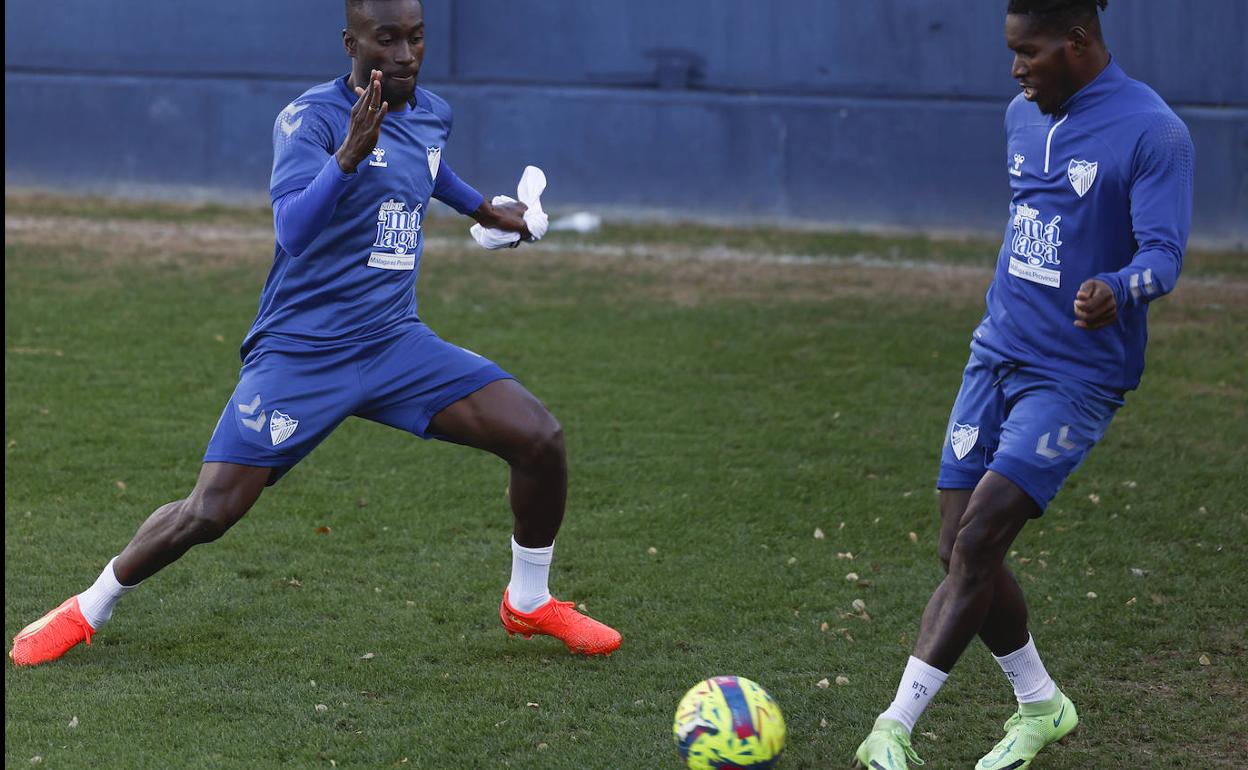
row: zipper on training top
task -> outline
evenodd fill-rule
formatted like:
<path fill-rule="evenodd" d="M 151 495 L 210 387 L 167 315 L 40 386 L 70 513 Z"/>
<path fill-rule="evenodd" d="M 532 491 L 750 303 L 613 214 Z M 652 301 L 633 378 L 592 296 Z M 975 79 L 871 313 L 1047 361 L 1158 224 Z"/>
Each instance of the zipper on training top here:
<path fill-rule="evenodd" d="M 1046 143 L 1046 151 L 1044 167 L 1044 173 L 1049 173 L 1051 143 L 1055 130 L 1069 117 L 1069 113 L 1055 123 L 1050 129 Z"/>

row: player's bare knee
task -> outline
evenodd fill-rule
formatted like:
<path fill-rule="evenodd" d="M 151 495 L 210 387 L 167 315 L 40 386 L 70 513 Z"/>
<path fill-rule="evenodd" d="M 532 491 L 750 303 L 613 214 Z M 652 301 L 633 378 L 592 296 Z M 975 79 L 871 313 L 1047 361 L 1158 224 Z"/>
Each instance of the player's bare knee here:
<path fill-rule="evenodd" d="M 181 504 L 179 514 L 181 527 L 189 538 L 196 543 L 206 543 L 219 539 L 246 512 L 245 508 L 241 508 L 235 496 L 228 490 L 209 489 L 197 490 Z"/>
<path fill-rule="evenodd" d="M 206 530 L 206 522 L 201 510 L 191 497 L 168 504 L 164 513 L 170 523 L 167 529 L 169 539 L 173 544 L 192 545 L 209 540 Z"/>
<path fill-rule="evenodd" d="M 566 462 L 566 453 L 562 428 L 557 419 L 547 413 L 541 421 L 526 434 L 519 464 L 531 468 L 539 468 L 545 470 L 554 469 L 563 470 Z"/>
<path fill-rule="evenodd" d="M 948 570 L 948 578 L 954 580 L 956 584 L 966 589 L 977 589 L 987 585 L 991 582 L 1000 565 L 990 563 L 971 557 L 961 557 L 956 551 L 951 559 Z"/>
<path fill-rule="evenodd" d="M 991 536 L 985 528 L 977 526 L 967 526 L 960 530 L 950 550 L 946 568 L 949 576 L 969 587 L 980 586 L 992 580 L 1001 563 Z"/>
<path fill-rule="evenodd" d="M 190 497 L 180 503 L 177 510 L 177 525 L 178 539 L 193 544 L 210 542 L 220 537 L 225 531 L 218 521 L 204 504 L 202 498 Z"/>

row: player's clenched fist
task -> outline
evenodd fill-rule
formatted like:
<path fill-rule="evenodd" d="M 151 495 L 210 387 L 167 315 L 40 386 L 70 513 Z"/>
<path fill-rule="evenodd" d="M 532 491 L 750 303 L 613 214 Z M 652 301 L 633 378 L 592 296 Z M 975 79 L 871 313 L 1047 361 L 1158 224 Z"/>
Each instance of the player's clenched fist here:
<path fill-rule="evenodd" d="M 1097 329 L 1112 323 L 1116 318 L 1116 298 L 1111 288 L 1104 281 L 1089 279 L 1080 286 L 1074 304 L 1075 326 L 1087 329 Z"/>
<path fill-rule="evenodd" d="M 381 100 L 381 86 L 382 74 L 381 70 L 371 70 L 370 80 L 367 88 L 354 87 L 359 98 L 352 109 L 346 138 L 336 153 L 338 164 L 344 173 L 354 173 L 358 165 L 371 154 L 377 143 L 381 128 L 382 121 L 388 111 L 388 103 Z"/>
<path fill-rule="evenodd" d="M 523 216 L 528 207 L 524 202 L 514 201 L 504 203 L 494 204 L 485 198 L 478 209 L 471 215 L 474 219 L 485 227 L 508 232 L 520 233 L 521 239 L 511 244 L 512 249 L 518 246 L 521 241 L 530 241 L 534 239 Z"/>

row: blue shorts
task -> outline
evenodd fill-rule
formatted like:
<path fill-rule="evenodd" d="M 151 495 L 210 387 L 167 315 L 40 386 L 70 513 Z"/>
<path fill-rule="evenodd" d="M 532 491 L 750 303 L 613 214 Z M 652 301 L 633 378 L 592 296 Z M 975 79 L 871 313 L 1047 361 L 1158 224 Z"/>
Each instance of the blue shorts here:
<path fill-rule="evenodd" d="M 989 469 L 1009 479 L 1032 497 L 1042 513 L 1070 474 L 1081 464 L 1091 449 L 1103 435 L 1117 409 L 1123 404 L 1122 394 L 1073 380 L 1058 380 L 1006 361 L 985 361 L 972 352 L 951 414 L 943 447 L 937 486 L 941 489 L 973 489 Z"/>
<path fill-rule="evenodd" d="M 348 416 L 358 416 L 430 439 L 428 424 L 438 412 L 492 382 L 512 377 L 493 362 L 465 349 L 443 341 L 422 323 L 371 341 L 314 348 L 266 338 L 246 355 L 238 384 L 224 410 L 205 453 L 204 462 L 224 462 L 274 468 L 269 481 L 270 485 L 305 457 Z"/>

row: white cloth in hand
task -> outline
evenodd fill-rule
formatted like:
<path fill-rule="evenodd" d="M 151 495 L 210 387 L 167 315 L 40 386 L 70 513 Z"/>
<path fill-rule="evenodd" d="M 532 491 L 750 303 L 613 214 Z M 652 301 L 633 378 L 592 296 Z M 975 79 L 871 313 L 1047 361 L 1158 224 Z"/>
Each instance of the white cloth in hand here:
<path fill-rule="evenodd" d="M 517 198 L 528 207 L 524 213 L 523 217 L 534 241 L 539 240 L 546 234 L 549 226 L 549 217 L 542 209 L 540 197 L 546 186 L 546 179 L 542 170 L 535 166 L 526 166 L 518 185 Z M 478 223 L 470 227 L 470 234 L 474 240 L 486 249 L 496 249 L 513 246 L 520 240 L 520 233 L 485 227 Z M 492 205 L 517 202 L 508 196 L 499 195 L 492 198 Z"/>

